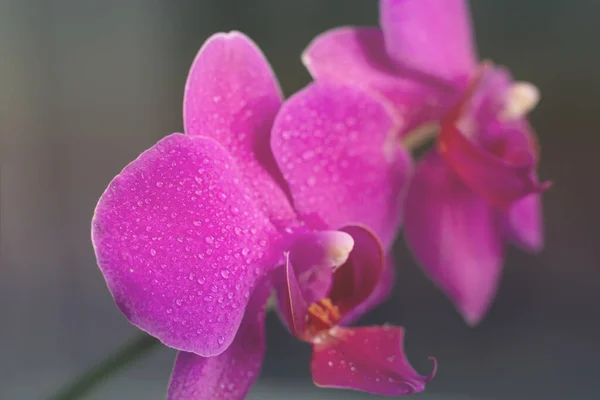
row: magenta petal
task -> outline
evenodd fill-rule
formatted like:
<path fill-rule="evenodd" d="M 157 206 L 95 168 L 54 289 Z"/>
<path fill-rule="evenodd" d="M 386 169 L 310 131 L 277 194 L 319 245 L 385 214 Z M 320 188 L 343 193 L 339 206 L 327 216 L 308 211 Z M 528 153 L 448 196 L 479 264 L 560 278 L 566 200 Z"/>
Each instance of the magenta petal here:
<path fill-rule="evenodd" d="M 321 34 L 314 39 L 303 53 L 302 60 L 308 70 L 316 80 L 330 80 L 359 86 L 379 98 L 388 100 L 387 106 L 393 111 L 398 122 L 396 133 L 401 135 L 422 123 L 440 118 L 454 98 L 453 90 L 437 81 L 407 73 L 401 74 L 386 53 L 383 35 L 379 28 L 360 28 L 344 27 L 334 29 Z"/>
<path fill-rule="evenodd" d="M 475 193 L 460 182 L 437 153 L 430 153 L 419 163 L 406 200 L 405 238 L 415 257 L 429 276 L 448 296 L 470 324 L 475 325 L 486 313 L 496 292 L 502 266 L 503 248 L 503 227 L 496 211 Z"/>
<path fill-rule="evenodd" d="M 453 80 L 457 77 L 469 75 L 475 67 L 477 60 L 472 32 L 467 0 L 380 0 L 380 23 L 385 39 L 385 45 L 389 55 L 400 65 L 448 80 Z"/>
<path fill-rule="evenodd" d="M 353 323 L 361 317 L 379 305 L 387 299 L 391 293 L 394 286 L 396 277 L 395 266 L 393 259 L 393 255 L 391 253 L 386 256 L 385 265 L 377 284 L 368 298 L 348 312 L 343 318 L 340 324 L 343 325 L 349 325 Z"/>
<path fill-rule="evenodd" d="M 411 156 L 394 139 L 394 124 L 383 105 L 358 88 L 331 83 L 319 82 L 310 85 L 293 96 L 285 103 L 276 119 L 273 131 L 272 146 L 275 157 L 290 188 L 296 210 L 307 221 L 320 220 L 330 227 L 338 227 L 348 224 L 358 223 L 366 225 L 380 237 L 385 246 L 390 245 L 401 222 L 402 191 L 412 168 Z"/>
<path fill-rule="evenodd" d="M 532 252 L 537 252 L 541 251 L 544 245 L 543 230 L 543 222 L 541 198 L 540 194 L 532 194 L 514 203 L 507 212 L 506 219 L 508 237 L 517 245 L 527 251 Z"/>
<path fill-rule="evenodd" d="M 434 370 L 427 376 L 422 376 L 417 373 L 408 362 L 403 349 L 404 331 L 401 327 L 383 326 L 384 327 L 335 328 L 331 330 L 331 337 L 326 339 L 321 343 L 314 345 L 311 363 L 312 376 L 316 385 L 321 387 L 354 389 L 380 395 L 393 396 L 407 395 L 424 391 L 427 383 L 434 377 L 436 370 L 436 364 L 434 359 Z"/>
<path fill-rule="evenodd" d="M 270 150 L 270 132 L 274 118 L 281 105 L 282 95 L 275 76 L 266 59 L 255 43 L 242 33 L 236 31 L 228 33 L 217 33 L 207 40 L 198 53 L 190 70 L 185 89 L 184 102 L 184 124 L 186 134 L 210 137 L 218 142 L 235 158 L 248 185 L 253 188 L 253 194 L 264 207 L 263 209 L 272 219 L 288 221 L 293 219 L 293 212 L 283 189 L 283 182 Z"/>
<path fill-rule="evenodd" d="M 99 200 L 92 225 L 92 234 L 98 263 L 119 308 L 134 325 L 156 337 L 170 347 L 206 356 L 219 354 L 229 346 L 239 327 L 249 295 L 259 277 L 275 266 L 279 236 L 267 217 L 262 214 L 247 193 L 247 189 L 239 185 L 239 172 L 234 161 L 219 144 L 210 139 L 173 134 L 163 139 L 126 167 L 115 177 Z"/>
<path fill-rule="evenodd" d="M 244 318 L 237 335 L 229 348 L 220 355 L 212 357 L 202 357 L 192 353 L 180 352 L 177 357 L 171 378 L 168 393 L 167 400 L 231 400 L 244 399 L 251 386 L 257 378 L 261 368 L 266 346 L 264 322 L 265 316 L 265 304 L 270 292 L 270 285 L 265 282 L 257 287 L 248 305 Z"/>

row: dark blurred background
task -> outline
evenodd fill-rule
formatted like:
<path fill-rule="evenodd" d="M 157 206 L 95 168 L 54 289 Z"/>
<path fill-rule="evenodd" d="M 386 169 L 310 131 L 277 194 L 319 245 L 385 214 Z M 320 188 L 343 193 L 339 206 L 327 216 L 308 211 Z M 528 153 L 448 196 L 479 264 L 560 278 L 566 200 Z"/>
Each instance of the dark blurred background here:
<path fill-rule="evenodd" d="M 377 1 L 322 0 L 194 1 L 122 0 L 83 1 L 77 0 L 1 0 L 0 5 L 1 242 L 0 307 L 0 399 L 41 399 L 138 333 L 116 309 L 97 268 L 89 238 L 90 221 L 96 201 L 112 177 L 128 162 L 169 132 L 181 131 L 181 101 L 187 70 L 202 42 L 215 31 L 243 30 L 262 47 L 289 95 L 310 81 L 298 57 L 313 36 L 337 25 L 376 25 Z M 598 49 L 600 4 L 597 0 L 472 0 L 480 54 L 509 66 L 518 79 L 534 81 L 542 90 L 542 101 L 531 117 L 543 147 L 541 176 L 555 182 L 545 196 L 547 250 L 535 257 L 510 248 L 499 296 L 488 317 L 476 329 L 467 328 L 448 301 L 427 280 L 409 256 L 402 241 L 397 242 L 399 282 L 393 297 L 364 321 L 370 323 L 392 322 L 407 327 L 407 350 L 412 363 L 423 373 L 431 368 L 426 356 L 435 355 L 440 363 L 439 375 L 419 399 L 597 399 L 598 355 L 600 351 L 600 215 L 599 166 L 600 82 Z M 309 372 L 309 348 L 290 337 L 272 314 L 268 319 L 269 345 L 266 363 L 252 398 L 368 398 L 365 394 L 313 389 Z M 163 399 L 175 352 L 162 348 L 95 392 L 89 399 Z"/>

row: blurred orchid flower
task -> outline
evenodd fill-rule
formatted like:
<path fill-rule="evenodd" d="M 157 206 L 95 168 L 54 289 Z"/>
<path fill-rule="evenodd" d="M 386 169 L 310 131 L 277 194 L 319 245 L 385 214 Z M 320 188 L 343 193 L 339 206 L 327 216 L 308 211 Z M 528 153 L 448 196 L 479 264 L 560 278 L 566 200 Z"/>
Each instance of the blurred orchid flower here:
<path fill-rule="evenodd" d="M 272 71 L 258 47 L 240 32 L 213 35 L 199 51 L 188 77 L 184 99 L 184 134 L 174 132 L 143 153 L 114 178 L 98 202 L 92 225 L 92 236 L 98 263 L 117 305 L 131 323 L 179 351 L 168 391 L 168 399 L 242 399 L 258 376 L 265 351 L 264 322 L 266 300 L 274 289 L 282 300 L 280 314 L 294 334 L 315 345 L 312 369 L 315 382 L 321 386 L 344 387 L 384 394 L 400 394 L 421 391 L 432 376 L 421 377 L 410 367 L 402 351 L 403 330 L 393 327 L 348 329 L 336 326 L 351 321 L 384 299 L 390 291 L 393 276 L 390 262 L 384 263 L 384 250 L 391 246 L 400 218 L 403 183 L 410 170 L 410 159 L 403 149 L 388 142 L 395 125 L 383 106 L 365 92 L 352 87 L 326 83 L 311 84 L 282 105 L 282 95 Z"/>
<path fill-rule="evenodd" d="M 531 83 L 513 82 L 506 70 L 486 65 L 481 71 L 482 76 L 475 79 L 478 64 L 467 3 L 463 0 L 380 0 L 380 28 L 338 28 L 316 37 L 303 54 L 303 61 L 315 79 L 322 81 L 341 81 L 358 86 L 375 96 L 392 112 L 399 128 L 396 133 L 408 148 L 413 147 L 439 131 L 438 123 L 444 120 L 436 149 L 426 154 L 417 166 L 407 196 L 405 212 L 405 238 L 415 257 L 435 283 L 448 295 L 469 324 L 477 324 L 486 313 L 495 295 L 503 262 L 504 244 L 509 239 L 527 251 L 538 252 L 543 246 L 540 192 L 549 185 L 538 184 L 535 173 L 538 154 L 536 138 L 524 117 L 539 101 L 539 91 Z M 470 82 L 475 80 L 474 93 L 465 95 Z M 461 100 L 461 106 L 452 109 Z"/>

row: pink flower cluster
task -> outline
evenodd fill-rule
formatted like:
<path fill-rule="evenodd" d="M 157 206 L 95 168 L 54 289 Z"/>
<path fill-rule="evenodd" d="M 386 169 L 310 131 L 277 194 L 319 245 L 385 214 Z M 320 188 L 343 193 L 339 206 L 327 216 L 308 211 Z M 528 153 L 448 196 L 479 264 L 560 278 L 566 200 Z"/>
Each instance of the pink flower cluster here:
<path fill-rule="evenodd" d="M 301 58 L 315 80 L 285 101 L 270 66 L 257 46 L 240 32 L 219 33 L 206 40 L 192 65 L 185 88 L 183 106 L 184 132 L 168 135 L 142 154 L 114 178 L 98 202 L 92 224 L 92 237 L 99 267 L 118 306 L 130 322 L 179 352 L 168 389 L 168 400 L 243 399 L 259 374 L 265 351 L 264 322 L 268 298 L 272 298 L 279 317 L 293 335 L 313 346 L 311 372 L 317 386 L 353 389 L 393 396 L 422 392 L 436 371 L 422 377 L 411 367 L 403 352 L 403 328 L 390 326 L 350 327 L 353 321 L 383 301 L 392 289 L 395 269 L 389 252 L 402 223 L 408 245 L 427 274 L 448 296 L 469 324 L 477 324 L 486 313 L 495 295 L 501 271 L 505 244 L 511 241 L 532 252 L 542 249 L 540 194 L 549 184 L 537 182 L 536 165 L 540 153 L 525 114 L 536 105 L 539 95 L 534 85 L 513 81 L 505 69 L 477 61 L 465 0 L 380 0 L 380 28 L 335 28 L 316 37 Z M 435 146 L 414 165 L 411 153 L 416 144 L 435 136 Z"/>

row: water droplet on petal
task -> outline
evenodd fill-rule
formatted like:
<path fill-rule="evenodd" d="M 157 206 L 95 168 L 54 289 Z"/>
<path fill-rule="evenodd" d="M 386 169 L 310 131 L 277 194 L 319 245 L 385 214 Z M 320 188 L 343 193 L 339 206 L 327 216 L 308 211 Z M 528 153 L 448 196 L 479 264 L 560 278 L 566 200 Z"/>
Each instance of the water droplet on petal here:
<path fill-rule="evenodd" d="M 153 257 L 154 256 L 157 254 L 155 249 L 151 248 L 153 249 L 150 249 L 150 253 Z"/>
<path fill-rule="evenodd" d="M 218 343 L 221 344 L 223 344 L 225 340 L 226 339 L 222 336 L 221 335 L 218 339 Z"/>
<path fill-rule="evenodd" d="M 227 279 L 229 276 L 229 271 L 224 269 L 224 270 L 221 271 L 221 276 L 225 279 Z"/>

